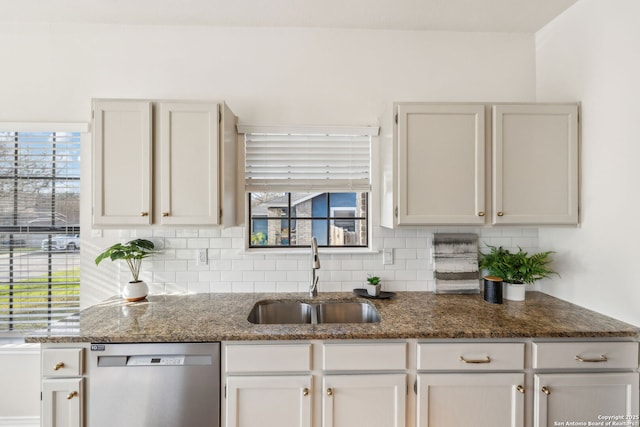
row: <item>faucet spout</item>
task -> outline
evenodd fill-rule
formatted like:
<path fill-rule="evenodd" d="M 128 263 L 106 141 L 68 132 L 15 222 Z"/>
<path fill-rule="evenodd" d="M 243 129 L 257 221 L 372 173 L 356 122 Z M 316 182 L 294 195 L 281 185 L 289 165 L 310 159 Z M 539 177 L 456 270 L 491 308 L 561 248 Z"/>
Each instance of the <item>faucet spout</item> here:
<path fill-rule="evenodd" d="M 319 277 L 316 275 L 316 270 L 320 269 L 320 264 L 318 252 L 318 246 L 316 237 L 312 237 L 311 246 L 311 274 L 309 292 L 309 297 L 316 297 L 318 292 L 317 287 Z"/>

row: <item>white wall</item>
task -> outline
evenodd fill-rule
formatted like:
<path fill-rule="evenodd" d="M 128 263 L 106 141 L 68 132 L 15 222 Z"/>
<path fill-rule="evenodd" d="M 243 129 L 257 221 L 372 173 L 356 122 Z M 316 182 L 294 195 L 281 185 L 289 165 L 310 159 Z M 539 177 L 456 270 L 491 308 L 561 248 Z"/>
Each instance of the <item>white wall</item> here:
<path fill-rule="evenodd" d="M 559 251 L 557 267 L 562 273 L 562 280 L 544 284 L 544 289 L 553 295 L 640 326 L 640 281 L 638 270 L 640 263 L 640 247 L 636 241 L 640 233 L 640 199 L 638 187 L 640 180 L 640 105 L 637 100 L 640 93 L 640 27 L 638 23 L 640 4 L 637 0 L 581 0 L 536 35 L 537 65 L 537 95 L 539 102 L 573 99 L 582 101 L 582 226 L 577 229 L 541 229 L 539 235 L 540 246 Z"/>
<path fill-rule="evenodd" d="M 40 406 L 40 344 L 3 344 L 0 339 L 0 426 L 12 427 L 17 426 L 39 426 Z"/>
<path fill-rule="evenodd" d="M 103 97 L 225 100 L 243 123 L 381 125 L 381 142 L 389 143 L 393 101 L 533 101 L 535 97 L 534 35 L 530 34 L 506 34 L 352 30 L 228 28 L 93 25 L 4 25 L 0 30 L 0 56 L 6 65 L 0 73 L 0 121 L 90 121 L 90 98 Z M 165 250 L 147 265 L 143 277 L 152 283 L 152 292 L 265 291 L 305 290 L 310 266 L 306 255 L 243 255 L 243 228 L 171 229 L 106 231 L 103 238 L 89 237 L 90 144 L 83 142 L 83 181 L 82 306 L 87 306 L 117 292 L 117 268 L 107 263 L 97 268 L 92 263 L 99 250 L 117 241 L 136 236 L 151 236 Z M 323 256 L 319 290 L 348 290 L 360 285 L 368 273 L 380 274 L 390 290 L 428 289 L 433 272 L 427 257 L 432 229 L 407 229 L 396 232 L 378 228 L 374 229 L 374 247 L 396 249 L 396 264 L 383 267 L 381 254 Z M 488 243 L 537 249 L 537 229 L 477 229 Z M 195 266 L 195 247 L 210 247 L 211 264 L 203 267 Z M 126 271 L 119 273 L 126 280 Z"/>

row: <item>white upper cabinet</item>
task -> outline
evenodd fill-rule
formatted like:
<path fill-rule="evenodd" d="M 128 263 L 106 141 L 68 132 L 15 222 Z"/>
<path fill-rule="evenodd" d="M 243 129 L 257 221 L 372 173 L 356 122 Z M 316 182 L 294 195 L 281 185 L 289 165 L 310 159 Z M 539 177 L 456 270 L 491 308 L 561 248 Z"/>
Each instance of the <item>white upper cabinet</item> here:
<path fill-rule="evenodd" d="M 218 104 L 166 103 L 159 103 L 161 168 L 161 224 L 182 225 L 217 224 L 219 211 L 218 196 L 218 108 Z"/>
<path fill-rule="evenodd" d="M 514 224 L 518 225 L 541 224 L 578 224 L 578 105 L 541 105 L 493 105 L 493 224 Z"/>
<path fill-rule="evenodd" d="M 486 104 L 396 103 L 396 122 L 394 128 L 393 144 L 381 147 L 381 225 L 388 227 L 424 225 L 485 225 L 489 216 L 493 225 L 569 225 L 578 223 L 578 104 L 503 104 L 491 106 Z"/>
<path fill-rule="evenodd" d="M 152 200 L 151 195 L 152 169 L 152 104 L 146 101 L 127 101 L 95 100 L 93 107 L 93 160 L 94 192 L 93 217 L 95 225 L 147 225 L 151 223 Z"/>
<path fill-rule="evenodd" d="M 218 224 L 235 225 L 236 215 L 236 142 L 235 117 L 224 103 L 117 100 L 94 100 L 94 226 L 121 225 L 214 225 Z"/>
<path fill-rule="evenodd" d="M 398 169 L 399 191 L 397 225 L 445 224 L 484 224 L 485 209 L 485 122 L 483 105 L 446 104 L 400 104 L 397 109 Z"/>

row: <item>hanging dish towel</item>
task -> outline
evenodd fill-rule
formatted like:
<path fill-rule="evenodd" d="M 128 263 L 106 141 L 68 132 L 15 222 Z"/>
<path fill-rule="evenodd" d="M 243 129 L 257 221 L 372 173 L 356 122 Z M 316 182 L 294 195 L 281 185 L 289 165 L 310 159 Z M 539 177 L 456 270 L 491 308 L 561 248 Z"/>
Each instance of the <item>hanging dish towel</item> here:
<path fill-rule="evenodd" d="M 478 237 L 474 234 L 435 233 L 433 241 L 433 255 L 436 284 L 435 285 L 436 293 L 460 293 L 471 294 L 480 292 L 480 284 L 478 264 Z"/>

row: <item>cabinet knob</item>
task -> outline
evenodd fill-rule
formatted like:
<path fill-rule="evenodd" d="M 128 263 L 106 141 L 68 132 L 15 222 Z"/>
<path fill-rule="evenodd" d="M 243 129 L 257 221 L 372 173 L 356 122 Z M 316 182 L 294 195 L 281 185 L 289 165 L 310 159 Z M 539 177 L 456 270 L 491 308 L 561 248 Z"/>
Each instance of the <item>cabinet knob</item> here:
<path fill-rule="evenodd" d="M 77 396 L 78 396 L 78 392 L 77 391 L 73 391 L 69 393 L 66 398 L 68 399 L 66 400 L 70 400 Z"/>
<path fill-rule="evenodd" d="M 483 217 L 485 216 L 485 212 L 481 211 L 479 213 L 478 211 L 478 216 Z"/>
<path fill-rule="evenodd" d="M 327 388 L 327 394 L 328 396 L 332 396 L 333 394 L 333 389 L 331 388 Z"/>
<path fill-rule="evenodd" d="M 547 396 L 551 394 L 551 392 L 549 388 L 545 386 L 544 385 L 541 389 L 542 392 L 547 395 Z"/>
<path fill-rule="evenodd" d="M 54 367 L 54 371 L 57 371 L 63 368 L 66 365 L 62 362 L 58 362 Z"/>
<path fill-rule="evenodd" d="M 501 212 L 497 212 L 497 216 L 501 217 L 504 216 L 504 213 L 500 211 Z"/>
<path fill-rule="evenodd" d="M 304 388 L 302 392 L 303 396 L 308 396 L 309 394 L 309 388 Z"/>
<path fill-rule="evenodd" d="M 140 215 L 141 217 L 145 217 L 149 215 L 149 213 L 145 211 L 141 212 Z"/>
<path fill-rule="evenodd" d="M 463 356 L 459 356 L 459 360 L 464 363 L 475 364 L 491 363 L 491 360 L 489 356 L 485 356 L 485 358 L 481 359 L 467 359 Z"/>
<path fill-rule="evenodd" d="M 522 385 L 518 385 L 516 389 L 518 392 L 523 394 L 525 393 L 525 389 Z"/>
<path fill-rule="evenodd" d="M 163 217 L 167 217 L 170 216 L 169 212 L 163 212 L 162 215 Z"/>

